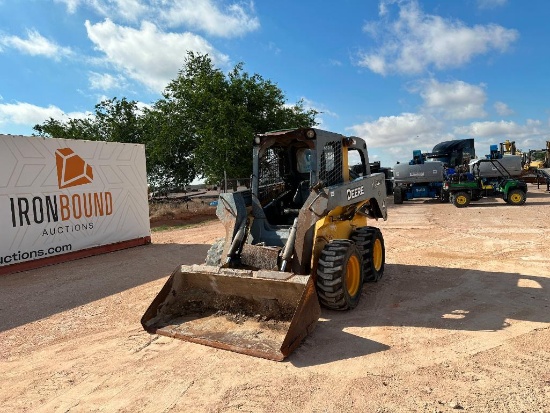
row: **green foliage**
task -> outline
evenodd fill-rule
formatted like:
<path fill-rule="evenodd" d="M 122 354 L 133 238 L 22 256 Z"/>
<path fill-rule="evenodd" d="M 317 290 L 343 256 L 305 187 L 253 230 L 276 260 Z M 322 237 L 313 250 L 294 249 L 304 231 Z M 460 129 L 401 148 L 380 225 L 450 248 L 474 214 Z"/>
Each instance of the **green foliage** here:
<path fill-rule="evenodd" d="M 95 113 L 86 118 L 79 118 L 69 119 L 65 124 L 59 121 L 51 118 L 41 125 L 35 125 L 34 129 L 41 136 L 59 138 L 114 142 L 137 143 L 142 143 L 141 123 L 140 112 L 136 101 L 129 101 L 125 98 L 119 99 L 115 98 L 103 101 L 95 105 Z"/>
<path fill-rule="evenodd" d="M 228 178 L 241 178 L 250 176 L 252 169 L 252 140 L 255 132 L 263 132 L 271 130 L 314 125 L 317 112 L 313 110 L 305 111 L 301 101 L 292 107 L 286 107 L 284 93 L 273 83 L 256 74 L 251 76 L 243 71 L 243 65 L 239 64 L 227 75 L 215 68 L 208 56 L 199 56 L 189 53 L 184 68 L 175 80 L 166 87 L 165 98 L 183 109 L 194 128 L 193 132 L 195 139 L 194 160 L 197 172 L 212 182 L 222 181 L 225 172 Z"/>
<path fill-rule="evenodd" d="M 287 105 L 285 96 L 276 84 L 256 74 L 250 75 L 243 70 L 243 63 L 238 64 L 227 74 L 216 68 L 208 55 L 198 55 L 188 51 L 183 67 L 175 78 L 166 86 L 163 97 L 148 108 L 140 109 L 135 101 L 114 98 L 95 105 L 95 113 L 84 119 L 71 119 L 65 123 L 52 119 L 34 127 L 39 135 L 60 138 L 96 140 L 112 142 L 143 143 L 146 147 L 148 180 L 157 188 L 181 187 L 189 183 L 197 176 L 203 176 L 208 182 L 220 182 L 226 173 L 227 178 L 242 178 L 250 176 L 252 169 L 252 141 L 254 133 L 289 128 L 315 126 L 316 110 L 305 110 L 302 100 L 291 106 Z"/>
<path fill-rule="evenodd" d="M 127 101 L 125 97 L 119 100 L 116 97 L 112 99 L 103 101 L 95 106 L 95 119 L 94 121 L 98 135 L 98 140 L 110 142 L 135 143 L 143 143 L 140 109 L 135 101 Z"/>
<path fill-rule="evenodd" d="M 185 116 L 177 116 L 177 108 L 168 102 L 159 100 L 153 107 L 144 111 L 143 118 L 143 128 L 145 139 L 149 180 L 157 188 L 168 189 L 185 186 L 194 179 L 196 175 L 193 157 L 195 146 L 195 141 L 191 132 L 191 126 Z"/>

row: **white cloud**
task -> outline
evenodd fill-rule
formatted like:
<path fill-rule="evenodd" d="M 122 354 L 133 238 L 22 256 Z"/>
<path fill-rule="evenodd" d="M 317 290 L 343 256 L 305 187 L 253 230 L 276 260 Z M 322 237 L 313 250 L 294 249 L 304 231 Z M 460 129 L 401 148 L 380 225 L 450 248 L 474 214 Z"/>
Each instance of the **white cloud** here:
<path fill-rule="evenodd" d="M 42 123 L 51 118 L 59 120 L 65 120 L 79 118 L 84 118 L 90 115 L 90 113 L 75 112 L 69 113 L 65 113 L 58 107 L 51 105 L 47 107 L 42 107 L 23 102 L 18 102 L 11 104 L 0 104 L 0 125 L 6 123 L 31 126 Z"/>
<path fill-rule="evenodd" d="M 238 36 L 256 30 L 260 27 L 259 19 L 255 15 L 254 6 L 253 2 L 247 3 L 234 3 L 227 6 L 223 10 L 217 5 L 220 3 L 212 0 L 171 0 L 164 2 L 170 5 L 161 11 L 160 15 L 163 20 L 172 27 L 178 27 L 182 24 L 194 29 L 200 30 L 210 35 L 225 37 Z"/>
<path fill-rule="evenodd" d="M 59 60 L 63 57 L 71 56 L 72 52 L 70 48 L 62 47 L 40 35 L 36 30 L 27 30 L 27 37 L 26 39 L 16 36 L 0 36 L 0 45 L 15 49 L 25 54 L 33 56 L 44 56 L 55 60 Z"/>
<path fill-rule="evenodd" d="M 539 120 L 527 119 L 525 123 L 521 124 L 511 121 L 502 121 L 475 122 L 470 124 L 455 128 L 454 132 L 457 134 L 475 138 L 476 146 L 476 151 L 478 155 L 482 153 L 488 153 L 489 146 L 493 144 L 498 144 L 507 140 L 514 141 L 518 150 L 540 149 L 545 147 L 545 142 L 550 134 L 550 127 Z"/>
<path fill-rule="evenodd" d="M 222 65 L 228 63 L 228 57 L 214 49 L 204 38 L 190 33 L 168 33 L 160 31 L 154 24 L 146 21 L 142 23 L 140 29 L 117 25 L 107 18 L 104 22 L 95 24 L 86 21 L 85 24 L 90 40 L 95 44 L 97 49 L 104 53 L 109 62 L 132 78 L 144 84 L 154 91 L 162 91 L 170 80 L 174 79 L 183 64 L 187 51 L 193 51 L 203 54 L 209 54 L 215 64 Z"/>
<path fill-rule="evenodd" d="M 468 125 L 457 127 L 455 129 L 455 133 L 475 137 L 485 138 L 489 137 L 502 138 L 514 138 L 512 139 L 526 138 L 530 136 L 538 136 L 548 131 L 541 130 L 543 126 L 541 121 L 537 120 L 528 119 L 523 126 L 512 121 L 497 121 L 475 122 Z"/>
<path fill-rule="evenodd" d="M 433 146 L 433 142 L 441 136 L 443 124 L 432 116 L 413 113 L 403 113 L 398 116 L 391 116 L 381 117 L 372 122 L 366 122 L 346 128 L 351 131 L 356 135 L 366 140 L 369 147 L 383 147 L 391 151 L 398 151 L 405 147 L 410 147 L 420 145 L 423 147 Z"/>
<path fill-rule="evenodd" d="M 397 116 L 381 117 L 374 121 L 360 124 L 347 128 L 353 134 L 365 139 L 371 159 L 380 158 L 386 167 L 389 163 L 397 161 L 404 162 L 410 159 L 413 150 L 418 149 L 424 152 L 430 152 L 435 145 L 441 142 L 462 138 L 474 138 L 478 156 L 488 153 L 490 144 L 497 144 L 506 140 L 515 141 L 518 149 L 533 149 L 544 148 L 547 138 L 550 134 L 550 124 L 545 124 L 539 120 L 529 119 L 522 125 L 511 121 L 495 121 L 475 122 L 465 125 L 453 127 L 446 122 L 442 122 L 428 114 L 403 113 Z"/>
<path fill-rule="evenodd" d="M 481 118 L 487 115 L 483 107 L 487 99 L 484 85 L 474 85 L 461 81 L 455 81 L 444 83 L 439 82 L 433 78 L 429 80 L 419 83 L 421 89 L 420 94 L 424 101 L 424 108 L 434 113 L 442 115 L 446 119 L 458 119 Z"/>
<path fill-rule="evenodd" d="M 90 8 L 103 17 L 116 18 L 121 19 L 125 21 L 136 22 L 143 16 L 145 16 L 155 11 L 141 0 L 55 0 L 56 3 L 62 3 L 66 5 L 68 13 L 74 14 L 80 6 Z"/>
<path fill-rule="evenodd" d="M 318 123 L 317 127 L 323 129 L 330 129 L 330 127 L 327 123 L 325 118 L 328 117 L 334 118 L 338 118 L 338 115 L 334 112 L 330 111 L 324 104 L 316 102 L 304 97 L 300 98 L 303 102 L 305 110 L 315 110 L 319 112 L 319 113 L 314 120 Z"/>
<path fill-rule="evenodd" d="M 269 42 L 267 48 L 269 51 L 273 52 L 274 55 L 278 55 L 281 53 L 281 49 L 277 46 L 277 44 L 273 42 Z"/>
<path fill-rule="evenodd" d="M 106 16 L 118 15 L 121 18 L 127 21 L 138 21 L 142 17 L 146 15 L 149 10 L 149 6 L 143 5 L 141 0 L 115 0 L 110 2 L 107 12 Z"/>
<path fill-rule="evenodd" d="M 56 4 L 57 3 L 62 3 L 66 5 L 67 9 L 67 10 L 70 14 L 74 14 L 76 11 L 80 3 L 80 0 L 54 0 Z"/>
<path fill-rule="evenodd" d="M 511 115 L 515 112 L 507 106 L 509 105 L 499 101 L 494 104 L 494 107 L 497 113 L 501 116 L 507 116 Z"/>
<path fill-rule="evenodd" d="M 370 160 L 379 159 L 384 166 L 391 166 L 396 162 L 406 162 L 411 159 L 413 150 L 420 150 L 424 152 L 430 152 L 437 143 L 454 139 L 454 135 L 447 133 L 444 129 L 444 124 L 430 115 L 411 113 L 403 113 L 397 116 L 381 117 L 374 121 L 364 123 L 347 128 L 355 135 L 365 139 L 367 146 Z"/>
<path fill-rule="evenodd" d="M 127 22 L 137 22 L 144 18 L 150 21 L 161 22 L 173 28 L 185 27 L 189 29 L 201 31 L 209 35 L 224 37 L 239 36 L 258 29 L 260 25 L 259 19 L 256 15 L 253 1 L 246 2 L 242 1 L 229 3 L 225 0 L 55 0 L 56 2 L 65 4 L 68 13 L 74 14 L 79 7 L 87 7 L 101 16 L 115 21 L 120 20 Z"/>
<path fill-rule="evenodd" d="M 388 63 L 383 55 L 370 54 L 368 55 L 363 55 L 358 65 L 366 67 L 375 73 L 383 75 L 387 74 L 389 65 Z"/>
<path fill-rule="evenodd" d="M 102 74 L 94 72 L 90 72 L 89 75 L 90 88 L 93 89 L 106 91 L 119 88 L 124 88 L 127 84 L 126 79 L 121 75 L 113 76 L 109 74 Z"/>
<path fill-rule="evenodd" d="M 391 73 L 418 74 L 429 68 L 441 69 L 462 66 L 478 55 L 486 54 L 492 50 L 506 51 L 519 35 L 517 31 L 494 24 L 469 26 L 458 20 L 447 19 L 440 16 L 425 14 L 420 8 L 416 0 L 382 0 L 380 9 L 381 22 L 368 22 L 363 30 L 381 43 L 377 50 L 360 54 L 358 65 L 366 67 L 376 73 L 383 75 Z M 392 21 L 389 7 L 396 3 L 399 9 L 398 16 Z"/>

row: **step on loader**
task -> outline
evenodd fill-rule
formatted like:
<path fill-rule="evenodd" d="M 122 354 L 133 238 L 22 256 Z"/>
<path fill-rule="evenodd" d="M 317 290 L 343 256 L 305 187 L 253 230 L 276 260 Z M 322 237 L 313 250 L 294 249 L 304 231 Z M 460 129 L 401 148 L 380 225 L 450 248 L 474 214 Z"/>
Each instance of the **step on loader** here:
<path fill-rule="evenodd" d="M 379 228 L 367 226 L 367 218 L 387 220 L 385 177 L 383 173 L 371 174 L 366 144 L 362 139 L 311 128 L 301 128 L 255 135 L 253 145 L 253 171 L 251 189 L 221 194 L 218 201 L 216 213 L 226 229 L 226 236 L 213 245 L 207 255 L 205 265 L 181 266 L 176 269 L 142 317 L 142 326 L 149 332 L 259 357 L 280 361 L 290 354 L 313 329 L 320 315 L 320 305 L 333 310 L 348 310 L 358 305 L 364 281 L 378 281 L 383 274 L 385 257 L 384 241 Z M 350 159 L 362 165 L 350 168 Z"/>

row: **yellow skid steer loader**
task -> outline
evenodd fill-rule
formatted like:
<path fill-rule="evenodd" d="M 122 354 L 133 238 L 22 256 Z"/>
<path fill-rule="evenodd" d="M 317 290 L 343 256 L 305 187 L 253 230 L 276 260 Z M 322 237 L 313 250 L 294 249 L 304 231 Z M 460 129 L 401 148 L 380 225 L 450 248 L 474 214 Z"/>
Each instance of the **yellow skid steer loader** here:
<path fill-rule="evenodd" d="M 362 139 L 311 128 L 301 128 L 255 135 L 253 146 L 253 170 L 251 190 L 220 194 L 216 213 L 226 229 L 226 237 L 213 245 L 206 257 L 206 265 L 181 266 L 176 269 L 142 317 L 142 326 L 149 332 L 259 357 L 280 361 L 290 354 L 313 329 L 320 315 L 320 304 L 332 310 L 348 310 L 357 306 L 364 281 L 378 281 L 383 274 L 385 257 L 384 241 L 379 228 L 367 226 L 367 217 L 387 220 L 385 174 L 371 174 L 366 144 Z M 358 163 L 350 169 L 350 160 Z"/>

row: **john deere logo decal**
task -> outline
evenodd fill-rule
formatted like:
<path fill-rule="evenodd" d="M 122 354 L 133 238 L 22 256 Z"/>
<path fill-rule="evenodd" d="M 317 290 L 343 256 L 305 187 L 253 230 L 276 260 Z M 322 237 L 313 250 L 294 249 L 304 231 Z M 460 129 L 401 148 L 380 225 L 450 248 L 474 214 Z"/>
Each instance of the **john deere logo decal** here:
<path fill-rule="evenodd" d="M 60 148 L 55 152 L 56 161 L 58 184 L 59 189 L 62 189 L 91 183 L 93 179 L 93 171 L 91 166 L 79 156 L 74 153 L 70 148 Z"/>

